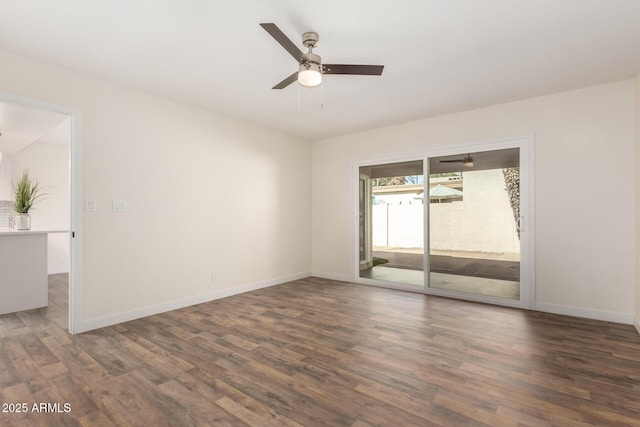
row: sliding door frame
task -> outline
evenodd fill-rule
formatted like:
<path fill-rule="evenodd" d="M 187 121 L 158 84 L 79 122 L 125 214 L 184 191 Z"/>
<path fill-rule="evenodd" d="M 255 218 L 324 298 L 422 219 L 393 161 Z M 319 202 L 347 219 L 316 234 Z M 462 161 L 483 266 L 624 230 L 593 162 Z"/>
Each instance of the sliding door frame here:
<path fill-rule="evenodd" d="M 515 148 L 519 148 L 520 189 L 520 299 L 516 300 L 434 288 L 429 287 L 429 269 L 425 267 L 425 289 L 423 293 L 506 306 L 530 309 L 535 309 L 535 259 L 534 228 L 533 187 L 534 183 L 533 168 L 533 134 L 527 136 L 460 145 L 446 149 L 429 151 L 426 154 L 426 166 L 425 177 L 429 176 L 429 158 L 453 155 L 463 155 L 469 152 L 484 152 Z M 425 215 L 425 266 L 428 267 L 429 255 L 429 216 L 427 211 Z M 428 212 L 428 205 L 424 207 Z"/>
<path fill-rule="evenodd" d="M 530 309 L 536 309 L 535 286 L 535 245 L 534 190 L 534 134 L 529 135 L 460 144 L 442 149 L 426 150 L 422 152 L 401 156 L 392 156 L 358 161 L 354 162 L 352 183 L 355 188 L 353 198 L 354 204 L 353 239 L 354 256 L 353 263 L 353 279 L 355 283 L 454 298 L 506 306 Z M 424 194 L 428 194 L 429 158 L 503 149 L 519 148 L 520 164 L 520 208 L 521 226 L 520 299 L 516 300 L 438 289 L 429 287 L 430 268 L 429 263 L 429 204 L 425 202 L 423 218 L 424 222 L 424 257 L 423 261 L 425 278 L 423 288 L 417 286 L 360 277 L 358 249 L 359 241 L 359 191 L 360 167 L 408 161 L 423 160 Z"/>
<path fill-rule="evenodd" d="M 367 278 L 360 276 L 359 247 L 359 217 L 360 213 L 359 204 L 359 181 L 361 176 L 360 171 L 361 167 L 371 166 L 414 161 L 423 160 L 423 176 L 425 171 L 424 166 L 425 157 L 423 152 L 409 155 L 389 157 L 358 161 L 354 162 L 353 172 L 354 176 L 353 182 L 355 183 L 354 200 L 354 210 L 355 214 L 354 231 L 353 237 L 355 238 L 353 246 L 355 250 L 355 254 L 353 274 L 353 282 L 361 284 L 399 290 L 424 293 L 426 285 L 420 286 Z M 423 220 L 426 213 L 427 211 L 423 211 Z M 427 237 L 425 232 L 423 238 Z M 423 191 L 425 184 L 423 182 Z M 423 248 L 425 242 L 423 240 Z"/>

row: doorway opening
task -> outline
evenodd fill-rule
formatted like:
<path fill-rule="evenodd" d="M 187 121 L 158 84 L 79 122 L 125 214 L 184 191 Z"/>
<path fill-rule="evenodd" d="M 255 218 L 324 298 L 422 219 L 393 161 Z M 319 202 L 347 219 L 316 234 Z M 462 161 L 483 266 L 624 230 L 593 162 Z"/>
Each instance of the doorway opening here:
<path fill-rule="evenodd" d="M 81 155 L 80 130 L 81 112 L 76 109 L 7 93 L 0 93 L 0 108 L 2 112 L 4 137 L 0 144 L 0 149 L 3 153 L 2 173 L 9 183 L 26 168 L 30 175 L 38 180 L 48 194 L 34 208 L 33 229 L 55 231 L 48 234 L 47 272 L 50 285 L 68 286 L 68 313 L 58 315 L 59 310 L 55 309 L 57 321 L 66 322 L 71 333 L 81 331 L 81 237 L 77 234 L 82 228 L 82 204 L 75 201 L 81 200 Z M 58 301 L 54 301 L 54 306 L 59 307 Z"/>

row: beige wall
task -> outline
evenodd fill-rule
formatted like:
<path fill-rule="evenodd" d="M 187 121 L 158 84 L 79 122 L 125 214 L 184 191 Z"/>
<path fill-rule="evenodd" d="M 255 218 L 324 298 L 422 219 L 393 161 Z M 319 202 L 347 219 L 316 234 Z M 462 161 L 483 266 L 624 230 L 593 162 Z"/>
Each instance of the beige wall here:
<path fill-rule="evenodd" d="M 96 327 L 248 289 L 307 275 L 310 269 L 310 144 L 269 130 L 236 121 L 185 105 L 5 53 L 0 52 L 0 91 L 76 108 L 82 110 L 82 149 L 84 197 L 94 197 L 97 202 L 97 212 L 84 212 L 83 251 L 82 329 Z M 127 200 L 128 212 L 114 213 L 110 208 L 114 199 Z"/>
<path fill-rule="evenodd" d="M 21 175 L 24 169 L 28 169 L 30 176 L 38 180 L 44 188 L 46 195 L 36 203 L 30 212 L 32 220 L 32 228 L 42 230 L 68 230 L 70 226 L 69 147 L 61 145 L 42 144 L 37 142 L 29 145 L 20 151 L 12 155 L 12 179 L 15 183 Z M 47 261 L 49 274 L 69 272 L 69 233 L 48 234 L 48 242 Z"/>
<path fill-rule="evenodd" d="M 635 226 L 636 184 L 635 180 L 636 108 L 634 79 L 614 83 L 393 126 L 314 142 L 312 146 L 312 212 L 312 273 L 328 277 L 352 279 L 355 251 L 354 235 L 353 180 L 353 162 L 446 148 L 464 143 L 535 134 L 536 306 L 540 309 L 614 320 L 631 323 L 635 311 L 636 263 Z"/>
<path fill-rule="evenodd" d="M 636 293 L 635 322 L 636 329 L 640 332 L 640 251 L 640 196 L 636 195 L 636 207 L 637 225 L 636 223 L 637 243 L 636 270 Z M 636 123 L 637 127 L 636 138 L 636 191 L 640 190 L 640 72 L 639 72 L 636 79 Z"/>

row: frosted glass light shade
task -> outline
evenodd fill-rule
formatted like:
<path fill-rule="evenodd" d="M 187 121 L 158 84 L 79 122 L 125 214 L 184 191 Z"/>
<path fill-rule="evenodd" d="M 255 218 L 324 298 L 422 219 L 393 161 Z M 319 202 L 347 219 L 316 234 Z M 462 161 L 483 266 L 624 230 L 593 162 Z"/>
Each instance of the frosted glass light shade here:
<path fill-rule="evenodd" d="M 314 87 L 320 85 L 322 81 L 322 74 L 314 69 L 305 70 L 299 71 L 298 76 L 298 82 L 302 85 L 308 87 Z"/>

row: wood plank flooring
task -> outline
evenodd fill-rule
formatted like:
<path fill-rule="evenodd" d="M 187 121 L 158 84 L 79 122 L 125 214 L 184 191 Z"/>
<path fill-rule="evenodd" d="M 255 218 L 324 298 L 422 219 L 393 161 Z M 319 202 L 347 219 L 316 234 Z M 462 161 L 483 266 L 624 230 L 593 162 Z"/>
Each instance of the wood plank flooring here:
<path fill-rule="evenodd" d="M 27 403 L 27 413 L 0 412 L 1 426 L 356 426 L 640 426 L 640 335 L 630 326 L 504 308 L 313 278 L 305 279 L 77 335 L 67 334 L 67 276 L 50 276 L 50 304 L 48 308 L 0 316 L 0 402 L 5 410 L 16 410 L 8 405 Z M 33 403 L 49 403 L 48 412 L 33 411 Z"/>

